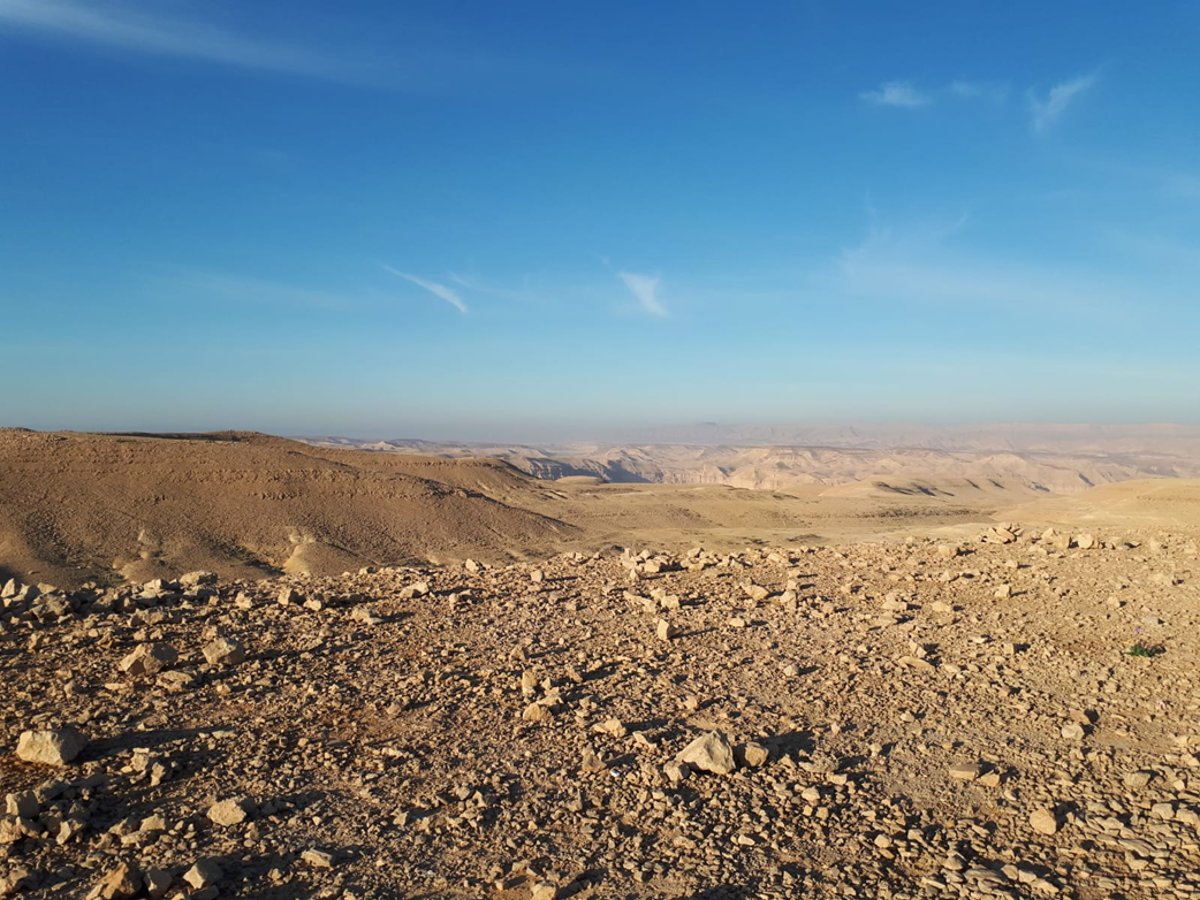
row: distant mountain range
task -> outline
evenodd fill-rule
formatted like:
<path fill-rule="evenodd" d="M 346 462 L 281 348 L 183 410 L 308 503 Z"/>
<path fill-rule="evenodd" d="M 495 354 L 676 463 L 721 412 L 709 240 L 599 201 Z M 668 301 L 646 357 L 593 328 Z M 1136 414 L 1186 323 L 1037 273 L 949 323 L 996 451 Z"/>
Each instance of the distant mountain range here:
<path fill-rule="evenodd" d="M 803 485 L 832 485 L 866 481 L 913 484 L 958 479 L 1021 487 L 1038 492 L 1073 492 L 1093 485 L 1149 477 L 1200 477 L 1200 425 L 1087 425 L 1025 424 L 963 427 L 878 426 L 732 427 L 710 423 L 656 431 L 657 440 L 622 443 L 575 443 L 535 445 L 440 442 L 416 439 L 362 440 L 340 437 L 302 437 L 313 445 L 397 453 L 423 454 L 455 458 L 479 456 L 501 459 L 539 479 L 590 478 L 613 483 L 712 484 L 781 491 Z"/>

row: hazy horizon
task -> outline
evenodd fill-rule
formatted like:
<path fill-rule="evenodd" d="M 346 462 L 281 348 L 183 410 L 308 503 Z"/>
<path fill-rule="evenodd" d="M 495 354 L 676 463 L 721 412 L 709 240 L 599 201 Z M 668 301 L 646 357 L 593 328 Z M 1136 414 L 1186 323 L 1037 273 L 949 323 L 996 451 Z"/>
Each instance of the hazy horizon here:
<path fill-rule="evenodd" d="M 0 300 L 7 328 L 0 421 L 37 428 L 172 430 L 246 427 L 273 433 L 543 439 L 666 421 L 1200 421 L 1200 237 L 1200 119 L 1195 117 L 1200 6 L 1162 3 L 1130 15 L 1123 3 L 1035 5 L 854 8 L 829 2 L 733 7 L 662 4 L 467 6 L 292 3 L 287 10 L 241 4 L 0 0 L 0 71 L 9 127 L 0 152 Z"/>
<path fill-rule="evenodd" d="M 664 445 L 798 446 L 827 444 L 840 447 L 869 446 L 979 446 L 991 440 L 996 448 L 1048 447 L 1089 440 L 1111 443 L 1124 440 L 1130 448 L 1153 453 L 1155 442 L 1200 440 L 1200 422 L 969 421 L 935 422 L 866 419 L 854 421 L 729 422 L 621 423 L 564 424 L 508 423 L 491 425 L 441 426 L 414 429 L 401 426 L 383 430 L 319 430 L 304 432 L 279 431 L 246 425 L 147 427 L 135 425 L 84 427 L 69 424 L 40 428 L 17 422 L 0 422 L 0 428 L 30 428 L 34 431 L 120 434 L 127 433 L 195 434 L 233 431 L 269 434 L 297 440 L 346 440 L 361 444 L 377 442 L 410 442 L 433 445 L 520 446 L 549 448 L 575 446 Z"/>

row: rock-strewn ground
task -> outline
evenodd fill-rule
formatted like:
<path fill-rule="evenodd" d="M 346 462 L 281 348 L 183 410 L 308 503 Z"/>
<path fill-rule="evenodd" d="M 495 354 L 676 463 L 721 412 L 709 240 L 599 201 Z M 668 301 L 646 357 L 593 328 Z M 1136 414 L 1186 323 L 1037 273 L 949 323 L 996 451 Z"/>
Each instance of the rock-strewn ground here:
<path fill-rule="evenodd" d="M 926 542 L 670 556 L 613 552 L 496 569 L 473 565 L 220 584 L 195 573 L 178 582 L 65 594 L 9 585 L 0 615 L 0 795 L 8 795 L 0 829 L 0 885 L 19 896 L 472 897 L 956 897 L 961 896 L 1200 897 L 1200 695 L 1195 678 L 1200 649 L 1197 543 L 1189 534 L 1042 535 L 1013 527 L 961 545 Z M 72 725 L 89 741 L 70 762 L 71 733 L 41 734 Z"/>

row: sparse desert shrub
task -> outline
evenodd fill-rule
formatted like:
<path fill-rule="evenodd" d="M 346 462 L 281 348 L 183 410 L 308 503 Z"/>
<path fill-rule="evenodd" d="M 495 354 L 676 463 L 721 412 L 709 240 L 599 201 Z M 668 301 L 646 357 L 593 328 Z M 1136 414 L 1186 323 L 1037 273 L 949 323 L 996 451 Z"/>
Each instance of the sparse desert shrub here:
<path fill-rule="evenodd" d="M 1165 653 L 1165 648 L 1160 645 L 1152 646 L 1143 645 L 1140 641 L 1132 645 L 1127 652 L 1129 656 L 1139 657 L 1152 658 Z"/>

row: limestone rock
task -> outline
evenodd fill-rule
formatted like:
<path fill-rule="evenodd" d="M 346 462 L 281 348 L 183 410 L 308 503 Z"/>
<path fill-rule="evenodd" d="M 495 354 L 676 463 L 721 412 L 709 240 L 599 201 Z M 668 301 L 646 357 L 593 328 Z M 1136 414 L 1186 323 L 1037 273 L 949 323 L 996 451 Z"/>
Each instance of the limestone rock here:
<path fill-rule="evenodd" d="M 690 774 L 690 768 L 686 763 L 676 762 L 669 762 L 663 768 L 663 772 L 672 784 L 677 784 L 687 779 Z"/>
<path fill-rule="evenodd" d="M 213 886 L 219 882 L 224 874 L 218 862 L 210 858 L 201 858 L 184 874 L 183 879 L 196 890 L 200 890 Z"/>
<path fill-rule="evenodd" d="M 1139 789 L 1145 787 L 1156 777 L 1157 773 L 1149 770 L 1138 770 L 1138 771 L 1127 773 L 1124 777 L 1124 782 L 1125 786 L 1131 789 Z"/>
<path fill-rule="evenodd" d="M 768 748 L 759 743 L 751 741 L 739 747 L 735 756 L 738 762 L 750 768 L 757 768 L 766 764 L 770 756 Z"/>
<path fill-rule="evenodd" d="M 549 721 L 553 718 L 553 713 L 543 704 L 539 702 L 534 702 L 525 707 L 522 713 L 522 720 L 527 722 L 536 723 L 541 723 Z"/>
<path fill-rule="evenodd" d="M 279 604 L 284 606 L 293 605 L 298 605 L 303 603 L 304 598 L 297 590 L 290 586 L 285 586 L 280 591 L 277 598 Z"/>
<path fill-rule="evenodd" d="M 766 600 L 770 595 L 770 591 L 765 587 L 756 583 L 750 582 L 744 586 L 745 593 L 753 602 L 760 602 Z"/>
<path fill-rule="evenodd" d="M 243 823 L 248 819 L 252 805 L 247 797 L 233 797 L 214 803 L 209 809 L 207 813 L 208 818 L 216 824 L 223 826 L 230 826 Z"/>
<path fill-rule="evenodd" d="M 307 849 L 302 852 L 301 857 L 303 861 L 316 868 L 328 869 L 333 867 L 334 858 L 331 853 L 317 849 Z"/>
<path fill-rule="evenodd" d="M 981 768 L 978 763 L 971 762 L 955 764 L 949 768 L 948 774 L 951 779 L 960 781 L 971 782 L 979 778 L 981 773 Z"/>
<path fill-rule="evenodd" d="M 138 895 L 142 889 L 142 874 L 136 865 L 126 862 L 121 862 L 105 874 L 99 883 L 94 886 L 87 896 L 89 900 L 118 900 L 118 898 L 132 898 Z"/>
<path fill-rule="evenodd" d="M 216 584 L 218 580 L 217 574 L 209 571 L 193 571 L 180 576 L 178 580 L 179 585 L 185 588 Z"/>
<path fill-rule="evenodd" d="M 223 636 L 219 636 L 204 646 L 202 650 L 205 659 L 209 665 L 220 666 L 231 666 L 239 664 L 245 660 L 245 650 L 239 641 Z"/>
<path fill-rule="evenodd" d="M 1002 782 L 1002 776 L 1000 770 L 994 769 L 977 777 L 976 783 L 984 787 L 994 788 L 999 786 Z"/>
<path fill-rule="evenodd" d="M 1057 817 L 1053 811 L 1047 808 L 1039 808 L 1030 814 L 1029 819 L 1030 826 L 1037 832 L 1048 835 L 1053 835 L 1059 830 L 1059 822 Z"/>
<path fill-rule="evenodd" d="M 721 775 L 732 774 L 736 766 L 732 745 L 724 733 L 714 730 L 695 739 L 677 755 L 676 762 L 685 763 L 694 769 Z"/>
<path fill-rule="evenodd" d="M 165 819 L 161 815 L 156 814 L 146 817 L 142 820 L 138 829 L 139 833 L 149 834 L 158 833 L 166 831 L 167 827 Z"/>
<path fill-rule="evenodd" d="M 172 646 L 165 643 L 142 643 L 119 662 L 119 669 L 128 675 L 135 676 L 154 674 L 172 666 L 178 660 L 178 651 Z"/>
<path fill-rule="evenodd" d="M 1073 722 L 1062 726 L 1061 731 L 1062 738 L 1075 741 L 1081 741 L 1086 735 L 1085 727 L 1078 723 Z"/>
<path fill-rule="evenodd" d="M 73 726 L 64 726 L 53 730 L 26 731 L 21 734 L 18 742 L 17 757 L 28 762 L 59 766 L 69 764 L 79 755 L 87 744 L 87 738 Z"/>
<path fill-rule="evenodd" d="M 40 812 L 40 805 L 35 794 L 31 791 L 16 793 L 10 793 L 6 795 L 6 811 L 8 815 L 29 818 L 36 818 Z"/>

